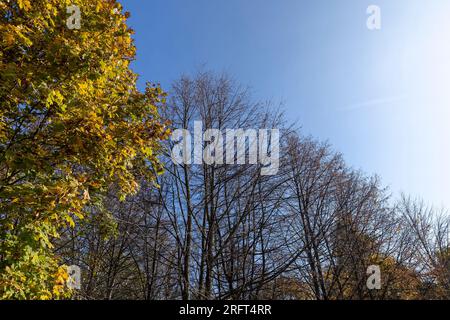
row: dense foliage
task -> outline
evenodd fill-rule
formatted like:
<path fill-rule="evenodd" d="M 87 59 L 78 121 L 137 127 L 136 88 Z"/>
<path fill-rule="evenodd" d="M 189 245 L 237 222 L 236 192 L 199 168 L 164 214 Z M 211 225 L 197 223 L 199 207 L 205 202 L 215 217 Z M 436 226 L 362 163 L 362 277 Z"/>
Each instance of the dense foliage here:
<path fill-rule="evenodd" d="M 121 198 L 138 190 L 137 175 L 153 179 L 151 172 L 159 172 L 161 168 L 156 159 L 160 141 L 168 134 L 158 115 L 158 106 L 164 103 L 164 95 L 159 87 L 149 85 L 144 94 L 136 89 L 136 76 L 128 67 L 135 54 L 135 48 L 121 6 L 115 0 L 1 0 L 0 5 L 0 257 L 0 298 L 46 299 L 64 297 L 67 293 L 65 289 L 66 272 L 52 246 L 62 227 L 75 225 L 75 221 L 83 218 L 85 206 L 101 206 L 103 193 L 113 185 L 118 187 Z M 78 5 L 82 15 L 81 29 L 69 29 L 66 24 L 68 5 Z"/>

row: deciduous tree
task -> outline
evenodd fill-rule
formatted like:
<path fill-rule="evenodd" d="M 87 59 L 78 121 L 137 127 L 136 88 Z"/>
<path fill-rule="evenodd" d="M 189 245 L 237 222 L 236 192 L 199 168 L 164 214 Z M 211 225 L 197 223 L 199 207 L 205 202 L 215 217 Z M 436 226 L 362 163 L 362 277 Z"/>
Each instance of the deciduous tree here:
<path fill-rule="evenodd" d="M 138 190 L 136 175 L 145 176 L 152 182 L 152 173 L 161 171 L 157 158 L 160 140 L 166 138 L 167 130 L 158 115 L 158 107 L 164 103 L 164 94 L 158 86 L 148 86 L 144 94 L 138 91 L 136 85 L 137 76 L 130 69 L 129 65 L 135 55 L 135 47 L 131 38 L 132 32 L 126 25 L 127 14 L 122 13 L 121 5 L 115 0 L 11 0 L 0 2 L 0 253 L 0 298 L 57 298 L 65 295 L 64 282 L 67 276 L 53 250 L 53 241 L 58 238 L 60 229 L 68 225 L 74 226 L 74 221 L 84 217 L 84 207 L 101 202 L 102 194 L 112 185 L 118 186 L 121 198 Z M 68 5 L 77 5 L 81 13 L 81 29 L 69 29 L 66 24 Z"/>

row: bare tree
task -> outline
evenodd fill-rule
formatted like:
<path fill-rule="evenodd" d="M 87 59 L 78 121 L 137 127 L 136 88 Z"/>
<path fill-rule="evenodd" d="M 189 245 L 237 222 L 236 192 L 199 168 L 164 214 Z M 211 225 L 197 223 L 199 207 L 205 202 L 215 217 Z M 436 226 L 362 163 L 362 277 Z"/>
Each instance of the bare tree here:
<path fill-rule="evenodd" d="M 192 133 L 198 120 L 205 129 L 242 129 L 247 158 L 254 147 L 245 136 L 247 129 L 276 128 L 280 130 L 280 166 L 276 175 L 261 175 L 264 164 L 238 163 L 240 156 L 238 150 L 226 155 L 232 164 L 225 161 L 206 162 L 191 156 L 191 163 L 174 163 L 171 156 L 176 141 L 167 141 L 162 159 L 166 171 L 157 178 L 157 186 L 148 183 L 143 176 L 140 192 L 124 201 L 119 200 L 113 188 L 86 209 L 86 218 L 78 223 L 76 229 L 67 229 L 57 243 L 56 250 L 68 264 L 76 264 L 83 268 L 83 286 L 77 297 L 83 299 L 297 299 L 441 299 L 450 297 L 450 250 L 449 241 L 450 221 L 447 214 L 425 206 L 422 202 L 405 197 L 396 202 L 381 185 L 379 177 L 370 177 L 347 166 L 342 156 L 326 144 L 305 136 L 285 121 L 281 112 L 270 103 L 253 102 L 249 89 L 242 87 L 229 77 L 208 72 L 200 72 L 193 77 L 184 76 L 173 83 L 164 115 L 171 123 L 173 130 L 184 129 Z M 370 291 L 367 285 L 367 267 L 378 265 L 382 273 L 382 289 Z M 208 146 L 201 136 L 193 136 L 201 150 Z M 225 145 L 230 142 L 226 136 L 221 142 Z"/>

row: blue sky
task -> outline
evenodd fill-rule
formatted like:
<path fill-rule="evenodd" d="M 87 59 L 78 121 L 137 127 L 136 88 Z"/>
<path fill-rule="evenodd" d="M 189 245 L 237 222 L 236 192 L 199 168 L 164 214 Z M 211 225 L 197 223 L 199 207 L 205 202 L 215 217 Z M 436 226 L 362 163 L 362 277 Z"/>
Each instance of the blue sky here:
<path fill-rule="evenodd" d="M 349 165 L 371 174 L 378 174 L 395 195 L 403 191 L 435 205 L 450 207 L 450 142 L 450 89 L 450 20 L 447 16 L 450 11 L 450 1 L 442 0 L 243 0 L 122 0 L 122 5 L 132 14 L 128 24 L 136 31 L 137 60 L 132 66 L 139 75 L 141 87 L 147 81 L 158 82 L 168 88 L 170 82 L 184 73 L 192 73 L 204 64 L 208 69 L 227 72 L 241 83 L 251 87 L 256 99 L 284 102 L 288 118 L 297 121 L 305 133 L 330 142 L 336 150 L 342 152 Z M 366 9 L 371 4 L 381 7 L 381 30 L 369 31 L 366 26 Z"/>

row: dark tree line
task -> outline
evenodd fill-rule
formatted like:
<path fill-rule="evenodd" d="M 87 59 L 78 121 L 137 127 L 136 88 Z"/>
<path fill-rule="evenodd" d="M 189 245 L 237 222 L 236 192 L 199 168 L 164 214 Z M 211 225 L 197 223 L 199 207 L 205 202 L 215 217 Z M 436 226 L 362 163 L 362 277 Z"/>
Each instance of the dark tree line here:
<path fill-rule="evenodd" d="M 169 158 L 173 142 L 166 142 L 165 173 L 158 178 L 158 187 L 143 181 L 139 193 L 123 202 L 119 200 L 113 188 L 100 202 L 87 209 L 90 214 L 73 229 L 66 231 L 56 250 L 66 263 L 79 265 L 82 270 L 82 288 L 76 295 L 81 299 L 372 299 L 450 299 L 450 273 L 449 216 L 405 195 L 398 201 L 390 196 L 377 177 L 369 177 L 348 167 L 342 157 L 328 145 L 301 134 L 297 128 L 286 122 L 281 112 L 269 103 L 255 103 L 246 88 L 241 87 L 227 76 L 200 72 L 193 78 L 183 77 L 173 84 L 164 116 L 171 121 L 172 127 L 192 130 L 194 121 L 201 120 L 205 128 L 277 128 L 281 129 L 280 166 L 278 173 L 272 176 L 261 176 L 259 165 L 233 165 L 225 164 L 177 165 Z M 381 271 L 381 290 L 367 289 L 367 267 L 378 265 Z"/>

